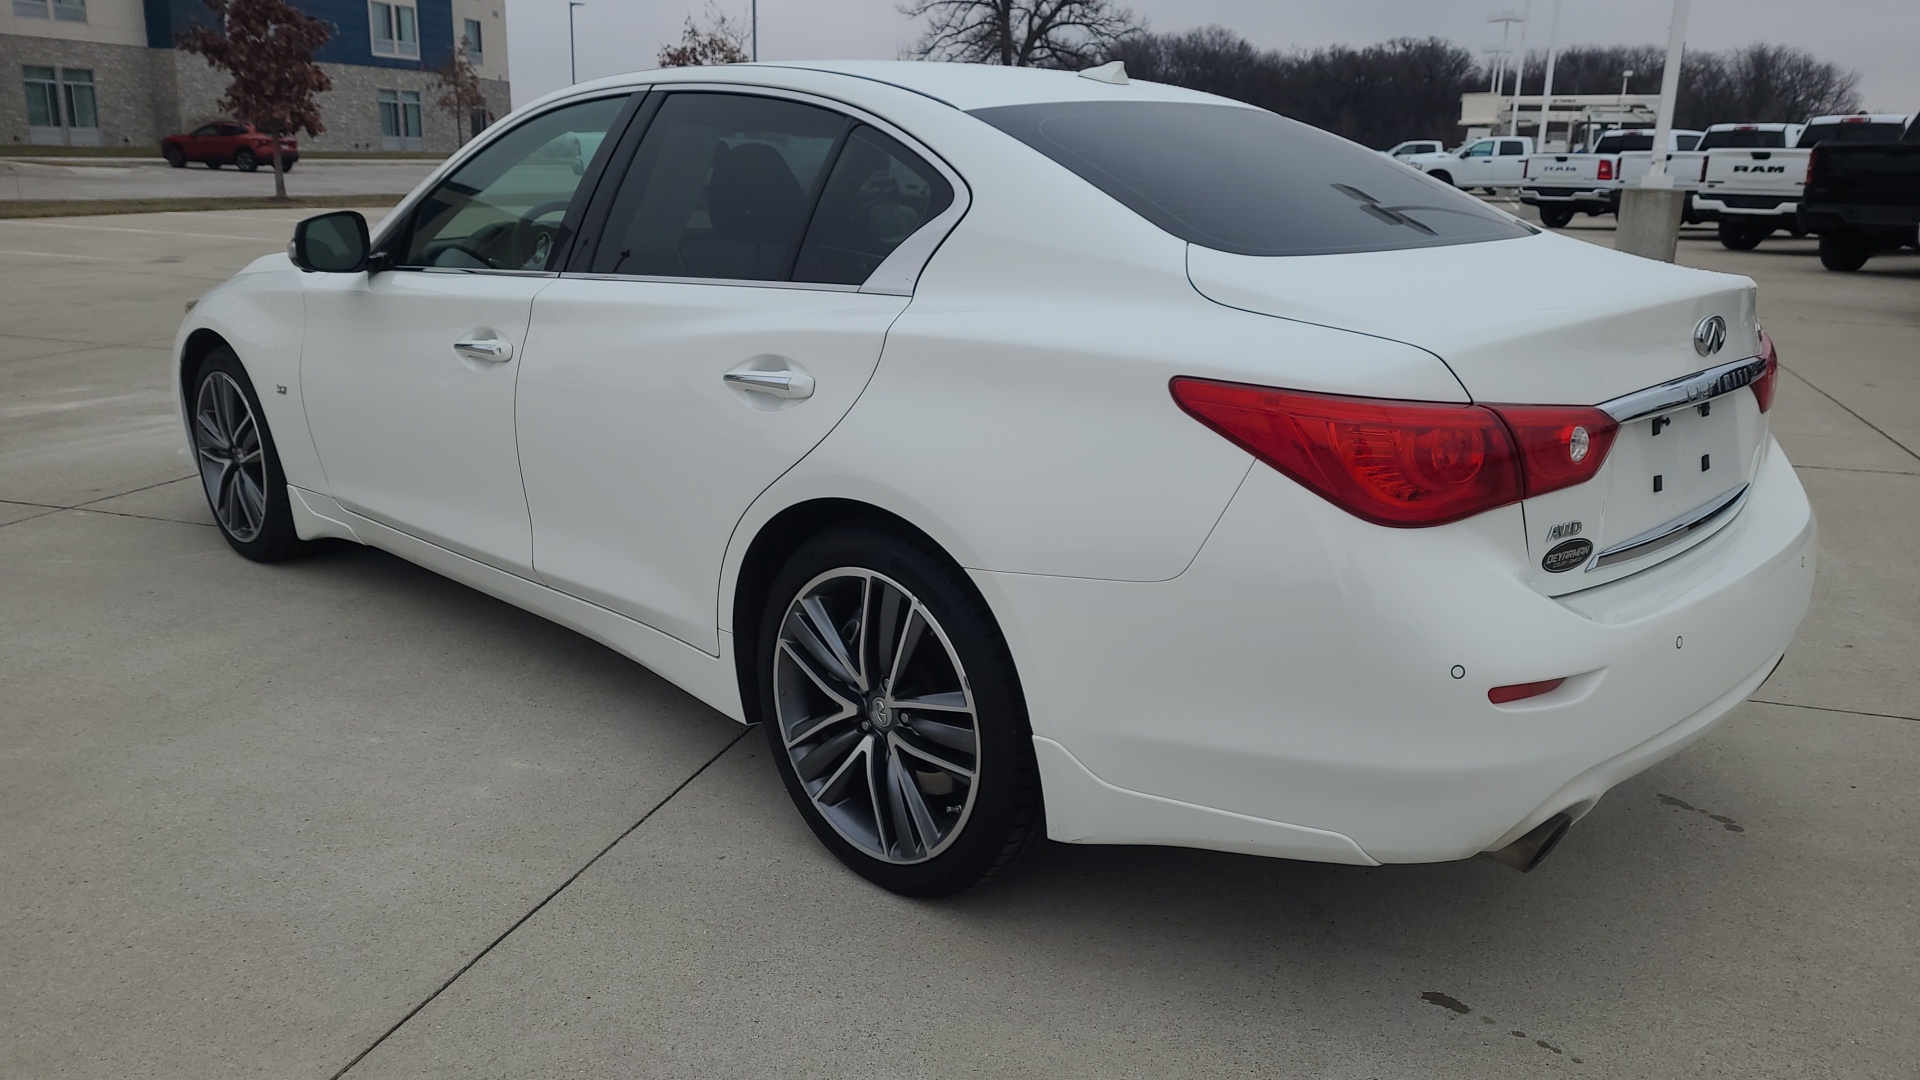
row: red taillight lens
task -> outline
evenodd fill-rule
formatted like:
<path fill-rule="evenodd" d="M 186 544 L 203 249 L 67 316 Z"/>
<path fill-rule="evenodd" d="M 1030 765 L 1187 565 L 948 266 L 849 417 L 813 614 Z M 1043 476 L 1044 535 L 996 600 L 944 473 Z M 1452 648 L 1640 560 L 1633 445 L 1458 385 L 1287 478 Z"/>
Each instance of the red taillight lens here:
<path fill-rule="evenodd" d="M 1505 427 L 1491 410 L 1480 406 L 1336 396 L 1179 377 L 1170 384 L 1174 399 L 1186 412 L 1263 461 L 1349 512 L 1374 523 L 1394 527 L 1422 527 L 1449 523 L 1522 498 L 1516 447 Z"/>
<path fill-rule="evenodd" d="M 1760 356 L 1765 362 L 1765 368 L 1762 374 L 1750 384 L 1758 403 L 1759 409 L 1763 414 L 1770 409 L 1773 400 L 1777 382 L 1778 363 L 1776 350 L 1769 336 L 1761 333 Z"/>
<path fill-rule="evenodd" d="M 1564 677 L 1536 682 L 1510 685 L 1492 688 L 1488 691 L 1488 700 L 1496 705 L 1543 695 L 1556 690 L 1565 682 Z"/>
<path fill-rule="evenodd" d="M 1614 169 L 1613 162 L 1609 159 L 1603 159 L 1598 162 L 1597 169 L 1597 179 L 1604 181 L 1612 180 Z"/>
<path fill-rule="evenodd" d="M 1813 179 L 1814 171 L 1814 164 L 1818 155 L 1817 147 L 1809 152 L 1805 177 L 1803 179 L 1803 187 L 1810 187 Z"/>
<path fill-rule="evenodd" d="M 1599 472 L 1618 428 L 1612 419 L 1598 409 L 1576 406 L 1467 405 L 1339 396 L 1182 377 L 1171 381 L 1172 396 L 1186 412 L 1268 464 L 1359 518 L 1390 527 L 1423 527 L 1450 523 L 1518 500 L 1585 482 Z"/>
<path fill-rule="evenodd" d="M 1709 161 L 1704 153 L 1701 158 L 1699 175 L 1698 179 L 1702 184 L 1706 179 Z"/>
<path fill-rule="evenodd" d="M 1530 173 L 1530 158 L 1523 158 L 1522 178 L 1525 179 L 1529 177 Z"/>
<path fill-rule="evenodd" d="M 1523 466 L 1527 498 L 1583 483 L 1597 474 L 1617 433 L 1617 423 L 1606 413 L 1591 407 L 1565 406 L 1492 405 L 1491 409 L 1508 425 L 1519 448 Z"/>

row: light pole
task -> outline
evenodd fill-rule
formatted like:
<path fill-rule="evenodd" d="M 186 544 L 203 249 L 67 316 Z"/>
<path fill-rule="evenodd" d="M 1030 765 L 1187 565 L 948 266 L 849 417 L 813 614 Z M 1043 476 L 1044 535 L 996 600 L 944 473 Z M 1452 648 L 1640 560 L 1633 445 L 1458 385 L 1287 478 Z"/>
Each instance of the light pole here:
<path fill-rule="evenodd" d="M 757 12 L 757 0 L 751 0 L 750 9 L 750 59 L 753 63 L 758 61 Z"/>
<path fill-rule="evenodd" d="M 1494 58 L 1493 69 L 1493 77 L 1491 81 L 1490 90 L 1497 93 L 1501 90 L 1504 76 L 1504 66 L 1512 23 L 1523 21 L 1516 12 L 1509 10 L 1492 14 L 1487 17 L 1488 23 L 1500 23 L 1503 27 L 1502 40 Z"/>
<path fill-rule="evenodd" d="M 1674 261 L 1679 229 L 1685 211 L 1686 191 L 1676 188 L 1667 166 L 1690 0 L 1673 0 L 1667 52 L 1653 143 L 1651 167 L 1638 186 L 1622 188 L 1615 249 L 1669 262 Z"/>
<path fill-rule="evenodd" d="M 569 27 L 570 83 L 577 83 L 577 55 L 574 12 L 577 8 L 585 6 L 583 0 L 570 0 L 568 5 Z"/>
<path fill-rule="evenodd" d="M 1624 98 L 1626 94 L 1629 83 L 1636 73 L 1634 69 L 1626 69 L 1623 73 L 1620 95 L 1620 105 L 1624 109 Z"/>
<path fill-rule="evenodd" d="M 1519 102 L 1524 83 L 1524 73 L 1527 57 L 1526 53 L 1527 35 L 1529 27 L 1531 0 L 1526 0 L 1521 17 L 1521 32 L 1517 57 L 1515 64 L 1515 84 L 1512 105 L 1509 111 L 1510 115 L 1509 135 L 1514 136 L 1518 135 Z"/>
<path fill-rule="evenodd" d="M 1561 0 L 1554 0 L 1548 40 L 1548 55 L 1543 87 L 1540 126 L 1536 150 L 1543 153 L 1547 151 L 1550 104 L 1557 58 L 1557 32 L 1561 9 Z"/>

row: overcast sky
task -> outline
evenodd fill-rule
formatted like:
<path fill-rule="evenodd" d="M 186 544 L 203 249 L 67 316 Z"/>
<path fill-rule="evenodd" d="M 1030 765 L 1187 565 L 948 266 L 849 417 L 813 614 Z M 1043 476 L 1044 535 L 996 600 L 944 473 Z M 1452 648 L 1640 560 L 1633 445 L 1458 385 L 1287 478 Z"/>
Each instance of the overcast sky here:
<path fill-rule="evenodd" d="M 1911 112 L 1920 109 L 1920 0 L 1693 0 L 1688 46 L 1717 50 L 1760 41 L 1798 45 L 1861 73 L 1865 106 L 1878 111 Z M 1398 36 L 1439 36 L 1476 50 L 1499 43 L 1499 27 L 1485 22 L 1488 12 L 1520 9 L 1527 0 L 1133 0 L 1131 8 L 1157 31 L 1178 31 L 1213 23 L 1233 28 L 1261 47 L 1292 48 L 1341 43 L 1361 46 Z M 894 58 L 918 38 L 918 26 L 897 11 L 894 0 L 760 0 L 760 56 L 765 59 Z M 582 79 L 654 66 L 660 44 L 677 36 L 687 14 L 702 10 L 697 0 L 589 0 L 576 12 L 579 74 Z M 514 101 L 522 102 L 568 83 L 567 0 L 501 0 L 507 6 Z M 1559 41 L 1563 44 L 1665 44 L 1671 0 L 1563 0 Z M 1531 48 L 1545 45 L 1553 0 L 1532 0 Z M 720 9 L 745 16 L 748 0 L 724 0 Z"/>

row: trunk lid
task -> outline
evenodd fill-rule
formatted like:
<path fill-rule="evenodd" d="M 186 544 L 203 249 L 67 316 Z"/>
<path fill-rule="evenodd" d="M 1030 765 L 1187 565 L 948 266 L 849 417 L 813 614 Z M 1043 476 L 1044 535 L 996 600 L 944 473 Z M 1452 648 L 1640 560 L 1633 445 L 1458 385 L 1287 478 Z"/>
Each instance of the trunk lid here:
<path fill-rule="evenodd" d="M 1770 196 L 1784 198 L 1797 198 L 1804 183 L 1809 151 L 1800 149 L 1757 149 L 1719 148 L 1708 151 L 1701 194 L 1712 199 L 1726 195 Z"/>
<path fill-rule="evenodd" d="M 1613 158 L 1608 155 L 1586 154 L 1536 154 L 1530 156 L 1525 162 L 1525 176 L 1528 184 L 1542 186 L 1590 186 L 1598 181 L 1599 164 L 1603 159 L 1612 164 Z"/>
<path fill-rule="evenodd" d="M 1347 255 L 1263 259 L 1189 247 L 1189 278 L 1200 293 L 1225 306 L 1378 336 L 1423 348 L 1445 361 L 1473 401 L 1547 405 L 1599 405 L 1759 354 L 1754 285 L 1748 279 L 1687 269 L 1609 251 L 1577 240 L 1543 234 L 1518 240 Z M 1651 566 L 1703 540 L 1738 512 L 1737 502 L 1673 542 L 1595 564 L 1602 554 L 1708 510 L 1750 482 L 1766 442 L 1766 419 L 1740 373 L 1717 389 L 1734 389 L 1698 408 L 1681 389 L 1676 404 L 1622 423 L 1600 474 L 1584 483 L 1524 503 L 1533 583 L 1552 596 L 1597 585 Z M 1693 344 L 1696 328 L 1717 315 L 1725 326 L 1724 345 L 1704 356 Z M 1591 543 L 1591 557 L 1574 562 L 1547 554 L 1576 539 Z"/>

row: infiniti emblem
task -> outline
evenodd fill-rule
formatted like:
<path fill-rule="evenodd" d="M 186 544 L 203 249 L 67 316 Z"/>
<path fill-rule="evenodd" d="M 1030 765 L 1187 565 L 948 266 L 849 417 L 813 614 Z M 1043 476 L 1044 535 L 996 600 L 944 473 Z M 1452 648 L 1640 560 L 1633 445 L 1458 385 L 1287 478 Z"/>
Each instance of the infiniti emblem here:
<path fill-rule="evenodd" d="M 1725 344 L 1727 330 L 1725 321 L 1721 316 L 1711 315 L 1700 321 L 1693 334 L 1693 347 L 1700 356 L 1710 356 L 1719 352 Z"/>

